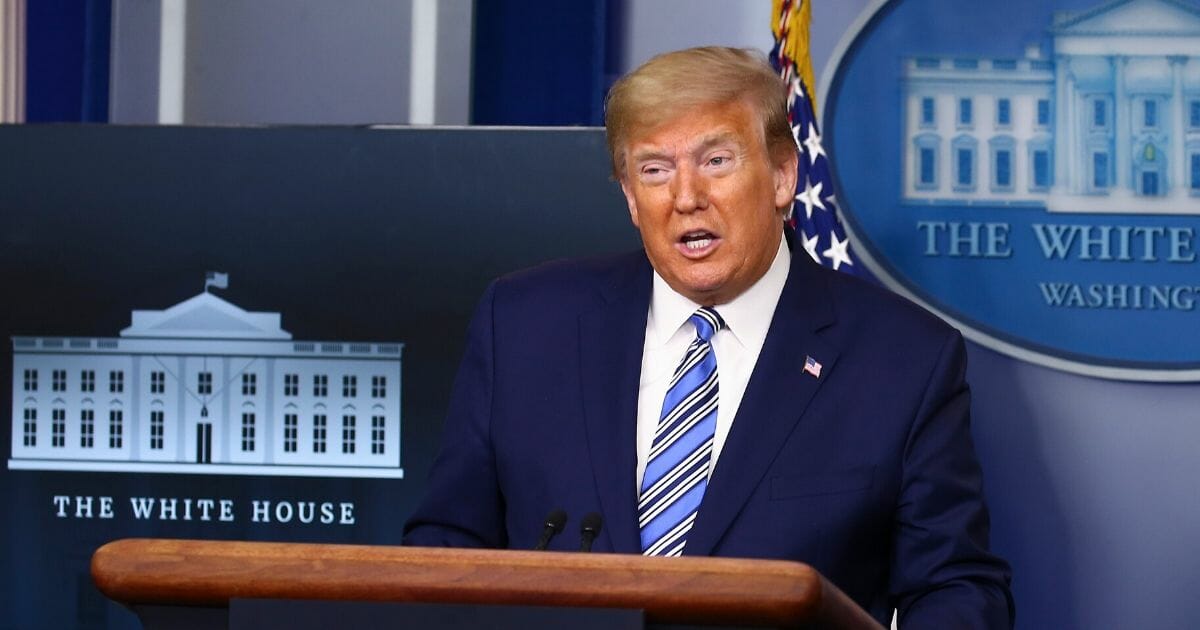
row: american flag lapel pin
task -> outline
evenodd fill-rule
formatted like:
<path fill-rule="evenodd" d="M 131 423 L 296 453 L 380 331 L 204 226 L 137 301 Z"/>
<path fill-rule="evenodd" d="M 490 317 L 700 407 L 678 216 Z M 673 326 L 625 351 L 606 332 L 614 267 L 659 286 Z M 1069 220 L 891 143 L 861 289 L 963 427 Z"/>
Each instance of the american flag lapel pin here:
<path fill-rule="evenodd" d="M 803 371 L 808 374 L 809 374 L 815 378 L 820 378 L 820 376 L 822 365 L 810 356 L 806 355 Z"/>

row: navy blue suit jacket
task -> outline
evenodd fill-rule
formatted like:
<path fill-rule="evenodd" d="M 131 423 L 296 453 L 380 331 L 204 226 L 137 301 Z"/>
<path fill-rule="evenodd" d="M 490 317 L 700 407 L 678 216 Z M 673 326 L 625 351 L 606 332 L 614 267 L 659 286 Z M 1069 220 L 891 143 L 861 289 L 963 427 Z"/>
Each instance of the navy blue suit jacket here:
<path fill-rule="evenodd" d="M 970 435 L 964 347 L 960 334 L 917 306 L 857 279 L 823 269 L 797 251 L 767 337 L 687 541 L 684 554 L 799 560 L 812 565 L 884 624 L 897 606 L 903 628 L 1010 627 L 1013 618 L 1008 565 L 988 551 L 988 516 L 981 494 L 980 471 Z M 549 264 L 498 279 L 487 289 L 470 326 L 466 352 L 454 388 L 440 453 L 430 474 L 427 496 L 406 525 L 405 544 L 531 549 L 550 510 L 563 507 L 574 521 L 550 548 L 577 550 L 580 540 L 574 525 L 586 512 L 600 512 L 605 523 L 594 550 L 638 554 L 635 434 L 641 359 L 653 273 L 643 251 L 615 258 Z M 818 379 L 803 370 L 806 355 L 823 365 Z"/>

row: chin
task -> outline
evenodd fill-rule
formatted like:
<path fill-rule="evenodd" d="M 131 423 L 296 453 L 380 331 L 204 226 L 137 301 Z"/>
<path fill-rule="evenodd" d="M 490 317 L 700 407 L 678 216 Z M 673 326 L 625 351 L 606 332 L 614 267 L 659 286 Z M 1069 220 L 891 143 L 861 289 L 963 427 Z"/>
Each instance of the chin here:
<path fill-rule="evenodd" d="M 709 305 L 713 303 L 715 297 L 719 295 L 724 287 L 724 283 L 698 282 L 684 282 L 683 286 L 685 290 L 680 292 L 694 301 L 703 305 Z"/>

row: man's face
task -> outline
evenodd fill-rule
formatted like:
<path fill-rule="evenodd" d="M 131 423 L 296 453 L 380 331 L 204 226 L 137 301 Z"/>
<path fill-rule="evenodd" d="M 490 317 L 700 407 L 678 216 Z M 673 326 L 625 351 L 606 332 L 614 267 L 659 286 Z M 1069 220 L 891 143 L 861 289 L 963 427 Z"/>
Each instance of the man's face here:
<path fill-rule="evenodd" d="M 777 252 L 783 225 L 781 209 L 791 205 L 795 189 L 796 155 L 792 151 L 782 160 L 772 160 L 766 147 L 760 120 L 748 103 L 737 102 L 695 107 L 657 127 L 632 136 L 625 148 L 625 168 L 621 182 L 634 225 L 639 229 L 651 265 L 674 290 L 703 306 L 730 302 L 765 274 Z"/>

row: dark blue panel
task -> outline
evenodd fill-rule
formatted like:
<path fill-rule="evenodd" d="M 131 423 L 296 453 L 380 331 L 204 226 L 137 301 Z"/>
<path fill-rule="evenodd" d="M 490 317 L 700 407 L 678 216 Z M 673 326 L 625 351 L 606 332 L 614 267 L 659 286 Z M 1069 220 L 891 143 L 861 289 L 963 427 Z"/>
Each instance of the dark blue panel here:
<path fill-rule="evenodd" d="M 111 0 L 40 0 L 27 4 L 26 117 L 27 122 L 107 122 L 111 17 Z"/>
<path fill-rule="evenodd" d="M 488 0 L 476 3 L 473 61 L 472 120 L 473 124 L 519 125 L 601 125 L 603 121 L 603 98 L 612 74 L 610 67 L 619 62 L 618 55 L 606 53 L 619 22 L 613 19 L 619 10 L 619 3 L 612 0 L 578 0 L 571 2 L 546 2 L 539 0 Z"/>
<path fill-rule="evenodd" d="M 88 577 L 89 556 L 103 542 L 130 536 L 397 544 L 403 524 L 425 487 L 471 311 L 490 278 L 543 260 L 633 249 L 639 242 L 618 186 L 610 180 L 603 133 L 598 130 L 379 130 L 341 127 L 215 128 L 62 124 L 58 125 L 0 125 L 0 155 L 19 156 L 0 171 L 0 414 L 0 628 L 137 628 L 134 616 L 101 596 Z M 167 307 L 200 291 L 209 268 L 231 273 L 221 297 L 247 310 L 282 312 L 282 326 L 298 339 L 404 341 L 401 445 L 405 479 L 287 477 L 10 470 L 13 335 L 35 334 L 113 337 L 130 323 L 130 310 Z M 131 511 L 132 497 L 222 498 L 234 501 L 234 521 L 136 518 Z M 351 501 L 356 521 L 352 524 L 254 521 L 251 501 Z M 53 496 L 113 496 L 113 518 L 57 516 Z"/>

